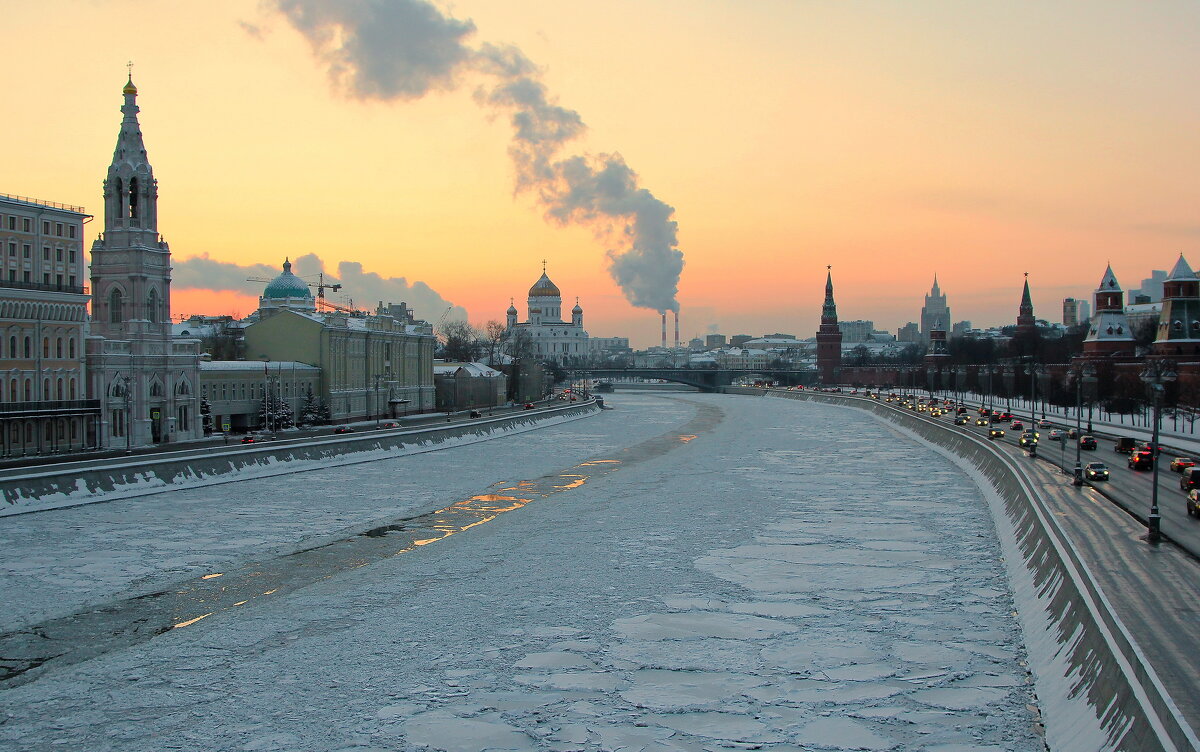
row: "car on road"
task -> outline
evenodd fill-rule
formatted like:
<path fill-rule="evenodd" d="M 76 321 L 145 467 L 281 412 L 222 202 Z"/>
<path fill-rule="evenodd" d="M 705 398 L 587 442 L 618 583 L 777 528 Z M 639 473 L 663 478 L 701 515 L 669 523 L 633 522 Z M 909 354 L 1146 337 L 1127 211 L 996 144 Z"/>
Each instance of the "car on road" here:
<path fill-rule="evenodd" d="M 1049 428 L 1053 425 L 1051 421 L 1047 419 L 1042 419 L 1037 422 L 1037 426 L 1041 428 Z"/>
<path fill-rule="evenodd" d="M 1091 462 L 1086 465 L 1083 470 L 1084 479 L 1091 481 L 1108 481 L 1110 472 L 1107 466 L 1101 462 Z"/>
<path fill-rule="evenodd" d="M 247 434 L 243 436 L 240 443 L 245 444 L 259 443 L 260 439 L 257 435 L 253 434 Z"/>
<path fill-rule="evenodd" d="M 999 439 L 1004 437 L 1005 433 L 1004 429 L 995 428 L 989 429 L 989 439 Z"/>
<path fill-rule="evenodd" d="M 1067 431 L 1068 438 L 1073 439 L 1078 438 L 1079 434 L 1078 430 L 1074 428 L 1069 428 Z"/>
<path fill-rule="evenodd" d="M 990 425 L 990 421 L 985 417 L 980 417 L 975 421 L 975 425 L 980 426 L 986 426 Z"/>
<path fill-rule="evenodd" d="M 523 409 L 527 410 L 531 410 L 535 408 L 532 402 L 526 402 Z"/>
<path fill-rule="evenodd" d="M 955 423 L 957 425 L 967 425 L 970 421 L 969 416 L 965 415 L 960 415 L 956 418 Z"/>
<path fill-rule="evenodd" d="M 1036 433 L 1032 431 L 1024 431 L 1019 438 L 1018 443 L 1020 447 L 1025 447 L 1036 446 L 1038 442 L 1038 438 Z"/>
<path fill-rule="evenodd" d="M 1188 468 L 1195 466 L 1196 462 L 1193 458 L 1187 457 L 1176 457 L 1171 460 L 1170 467 L 1172 471 L 1181 473 Z"/>
<path fill-rule="evenodd" d="M 482 418 L 482 412 L 478 410 L 472 410 L 468 413 L 470 418 Z"/>
<path fill-rule="evenodd" d="M 1010 428 L 1014 431 L 1020 431 L 1024 430 L 1024 426 L 1022 422 L 1014 419 L 1011 423 Z"/>
<path fill-rule="evenodd" d="M 1079 436 L 1078 442 L 1079 448 L 1083 450 L 1097 450 L 1097 441 L 1093 436 L 1087 435 Z"/>
<path fill-rule="evenodd" d="M 1065 441 L 1065 436 L 1064 432 L 1058 429 L 1051 429 L 1048 435 L 1048 440 L 1053 441 Z"/>
<path fill-rule="evenodd" d="M 400 428 L 399 422 L 395 421 L 385 421 L 380 423 L 377 427 L 380 430 L 393 429 Z"/>
<path fill-rule="evenodd" d="M 345 425 L 341 425 L 336 427 L 333 432 L 335 434 L 346 434 L 355 432 L 355 429 L 351 426 Z"/>
<path fill-rule="evenodd" d="M 1149 470 L 1153 468 L 1154 464 L 1154 454 L 1148 450 L 1135 450 L 1130 452 L 1128 460 L 1128 468 L 1136 470 Z"/>
<path fill-rule="evenodd" d="M 1200 517 L 1200 489 L 1189 491 L 1187 496 L 1186 509 L 1189 516 L 1196 516 Z"/>
<path fill-rule="evenodd" d="M 1180 489 L 1186 492 L 1200 487 L 1200 468 L 1194 467 L 1183 470 L 1180 480 Z"/>
<path fill-rule="evenodd" d="M 1137 446 L 1137 441 L 1131 437 L 1118 437 L 1114 444 L 1114 451 L 1120 453 L 1131 453 Z"/>

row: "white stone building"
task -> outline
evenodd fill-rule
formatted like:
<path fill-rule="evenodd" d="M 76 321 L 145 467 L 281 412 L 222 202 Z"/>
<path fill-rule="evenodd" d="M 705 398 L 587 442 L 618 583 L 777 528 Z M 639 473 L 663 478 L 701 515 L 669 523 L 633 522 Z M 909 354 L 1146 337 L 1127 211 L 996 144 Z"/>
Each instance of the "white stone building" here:
<path fill-rule="evenodd" d="M 552 360 L 564 365 L 573 359 L 586 357 L 589 352 L 589 335 L 583 327 L 583 311 L 577 299 L 571 313 L 571 322 L 563 321 L 561 311 L 562 301 L 560 289 L 548 277 L 544 268 L 543 273 L 529 291 L 527 301 L 527 321 L 518 323 L 518 311 L 513 303 L 507 310 L 506 322 L 507 326 L 506 339 L 511 340 L 523 333 L 527 335 L 536 356 L 541 360 Z"/>
<path fill-rule="evenodd" d="M 199 365 L 198 340 L 172 336 L 170 318 L 170 248 L 157 230 L 157 182 L 147 156 L 137 115 L 137 90 L 130 79 L 124 87 L 123 117 L 114 154 L 104 185 L 104 230 L 92 244 L 91 265 L 93 305 L 90 335 L 86 346 L 90 396 L 101 401 L 100 442 L 104 447 L 136 446 L 202 437 L 199 409 Z"/>

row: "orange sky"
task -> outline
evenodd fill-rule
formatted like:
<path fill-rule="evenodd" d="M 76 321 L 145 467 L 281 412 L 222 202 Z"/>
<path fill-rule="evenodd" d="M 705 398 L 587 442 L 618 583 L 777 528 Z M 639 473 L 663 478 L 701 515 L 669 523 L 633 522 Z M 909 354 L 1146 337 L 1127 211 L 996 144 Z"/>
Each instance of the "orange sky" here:
<path fill-rule="evenodd" d="M 1200 103 L 1200 4 L 1182 0 L 1146 4 L 1110 1 L 973 3 L 939 2 L 616 0 L 600 5 L 541 0 L 459 0 L 441 11 L 476 24 L 468 43 L 512 43 L 543 68 L 542 80 L 562 105 L 578 112 L 589 129 L 562 154 L 618 152 L 652 194 L 674 207 L 685 265 L 679 287 L 683 335 L 786 332 L 807 336 L 816 329 L 826 264 L 833 264 L 840 317 L 872 319 L 888 330 L 915 319 L 935 271 L 957 318 L 988 326 L 1014 320 L 1023 272 L 1029 271 L 1037 314 L 1058 321 L 1064 295 L 1088 296 L 1109 261 L 1127 289 L 1183 252 L 1200 265 Z M 6 7 L 8 55 L 27 62 L 1 128 L 7 144 L 2 192 L 100 208 L 100 185 L 115 142 L 126 59 L 133 59 L 147 147 L 160 185 L 160 225 L 178 263 L 197 256 L 250 266 L 315 252 L 331 271 L 342 261 L 358 261 L 368 273 L 423 282 L 479 322 L 502 317 L 511 296 L 521 303 L 543 260 L 568 301 L 580 295 L 593 336 L 629 336 L 640 346 L 657 341 L 657 314 L 628 304 L 606 268 L 607 241 L 586 228 L 549 223 L 528 194 L 515 195 L 509 122 L 475 103 L 476 75 L 461 72 L 453 86 L 407 101 L 361 101 L 331 81 L 309 43 L 271 5 L 219 0 L 202 4 L 49 0 Z M 246 283 L 241 293 L 175 289 L 174 313 L 248 313 L 258 284 Z"/>

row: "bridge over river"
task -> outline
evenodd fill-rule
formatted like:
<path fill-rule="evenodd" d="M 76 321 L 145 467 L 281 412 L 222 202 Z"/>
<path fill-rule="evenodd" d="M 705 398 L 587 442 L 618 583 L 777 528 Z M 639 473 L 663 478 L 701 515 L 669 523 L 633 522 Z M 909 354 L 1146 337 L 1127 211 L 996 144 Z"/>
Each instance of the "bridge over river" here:
<path fill-rule="evenodd" d="M 599 379 L 628 379 L 661 380 L 694 386 L 704 392 L 713 392 L 724 386 L 730 386 L 739 380 L 756 381 L 773 381 L 785 386 L 814 384 L 817 380 L 817 372 L 813 370 L 779 369 L 701 369 L 665 367 L 661 368 L 601 368 L 573 369 L 572 374 L 581 377 Z"/>

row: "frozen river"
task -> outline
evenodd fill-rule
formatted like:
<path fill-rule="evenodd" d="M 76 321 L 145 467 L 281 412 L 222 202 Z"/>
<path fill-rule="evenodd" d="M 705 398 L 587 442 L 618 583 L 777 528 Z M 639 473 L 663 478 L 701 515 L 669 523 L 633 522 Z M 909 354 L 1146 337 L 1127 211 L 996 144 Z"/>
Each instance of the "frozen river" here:
<path fill-rule="evenodd" d="M 606 398 L 616 409 L 582 420 L 496 440 L 417 456 L 0 519 L 0 628 L 9 632 L 102 605 L 117 617 L 137 617 L 144 593 L 190 591 L 190 582 L 231 583 L 180 606 L 175 623 L 196 622 L 71 665 L 0 692 L 1 750 L 622 750 L 812 749 L 1037 750 L 1042 746 L 1022 645 L 987 504 L 970 479 L 949 461 L 862 413 L 813 403 L 731 396 L 619 394 Z M 359 534 L 389 525 L 403 528 L 383 536 Z"/>

